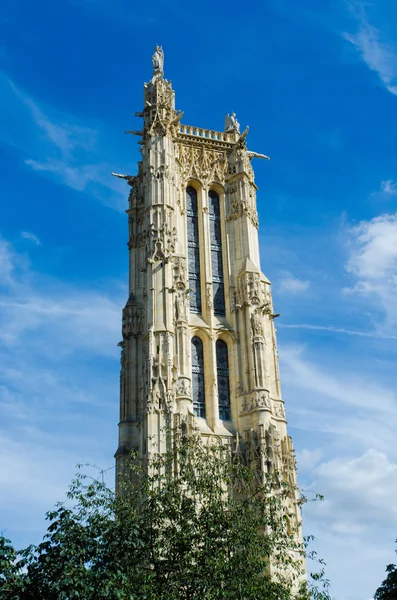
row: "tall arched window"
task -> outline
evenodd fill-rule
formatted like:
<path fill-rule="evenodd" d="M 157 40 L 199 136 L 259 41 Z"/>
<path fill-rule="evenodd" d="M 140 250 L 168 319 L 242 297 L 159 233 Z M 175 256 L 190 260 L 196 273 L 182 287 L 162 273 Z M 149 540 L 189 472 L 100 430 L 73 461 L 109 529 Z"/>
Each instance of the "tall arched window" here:
<path fill-rule="evenodd" d="M 203 348 L 202 341 L 197 337 L 193 337 L 191 343 L 192 373 L 192 387 L 193 407 L 194 415 L 205 418 L 206 414 L 205 403 L 204 367 Z"/>
<path fill-rule="evenodd" d="M 198 212 L 197 191 L 190 185 L 186 190 L 186 207 L 187 229 L 188 259 L 189 289 L 191 289 L 190 302 L 190 312 L 201 313 L 201 299 L 200 276 L 199 234 L 198 223 Z"/>
<path fill-rule="evenodd" d="M 224 279 L 223 273 L 222 250 L 221 230 L 220 219 L 220 207 L 219 196 L 215 191 L 211 190 L 208 198 L 210 229 L 211 257 L 213 288 L 213 296 L 214 314 L 219 315 L 225 315 Z"/>
<path fill-rule="evenodd" d="M 228 352 L 226 343 L 221 340 L 217 340 L 216 345 L 217 378 L 218 392 L 219 418 L 227 421 L 231 419 L 230 402 L 229 370 L 228 359 Z"/>

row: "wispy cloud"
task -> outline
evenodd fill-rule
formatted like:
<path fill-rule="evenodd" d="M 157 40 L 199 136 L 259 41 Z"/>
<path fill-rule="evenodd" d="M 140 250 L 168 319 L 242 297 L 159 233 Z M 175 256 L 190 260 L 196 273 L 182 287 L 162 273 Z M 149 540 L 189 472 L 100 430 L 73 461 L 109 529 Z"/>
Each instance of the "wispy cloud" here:
<path fill-rule="evenodd" d="M 397 506 L 394 500 L 397 496 L 397 464 L 389 460 L 385 454 L 369 448 L 363 455 L 356 457 L 343 457 L 324 462 L 315 469 L 314 474 L 317 480 L 316 484 L 320 485 L 328 499 L 319 505 L 317 510 L 320 516 L 329 522 L 333 531 L 338 534 L 350 533 L 353 527 L 356 533 L 367 531 L 376 522 L 378 526 L 382 524 L 387 527 L 397 526 Z"/>
<path fill-rule="evenodd" d="M 343 334 L 354 336 L 385 339 L 390 339 L 397 340 L 397 335 L 389 335 L 376 330 L 375 331 L 353 330 L 348 329 L 340 327 L 323 325 L 308 324 L 304 323 L 290 324 L 286 324 L 280 323 L 277 328 L 294 329 L 303 329 L 317 331 L 324 331 L 332 333 Z"/>
<path fill-rule="evenodd" d="M 332 400 L 332 409 L 330 415 L 339 408 L 346 407 L 350 409 L 358 408 L 389 415 L 397 419 L 397 396 L 395 391 L 368 380 L 364 384 L 362 372 L 355 374 L 348 370 L 344 370 L 337 374 L 306 358 L 303 348 L 292 345 L 283 347 L 280 357 L 285 369 L 284 377 L 287 384 L 312 392 L 317 396 L 317 400 L 313 397 L 314 405 L 307 401 L 305 405 L 306 410 L 319 409 L 328 413 L 326 399 Z M 382 398 L 382 404 L 380 408 L 377 398 Z M 322 398 L 322 403 L 318 403 L 318 398 Z M 338 419 L 340 415 L 333 414 Z"/>
<path fill-rule="evenodd" d="M 297 278 L 287 273 L 284 277 L 280 278 L 279 282 L 279 287 L 282 292 L 288 292 L 294 294 L 302 293 L 308 290 L 310 286 L 310 282 L 306 280 Z"/>
<path fill-rule="evenodd" d="M 7 285 L 12 285 L 13 281 L 13 273 L 15 269 L 16 265 L 16 256 L 9 242 L 4 239 L 0 237 L 0 285 L 4 286 Z"/>
<path fill-rule="evenodd" d="M 9 241 L 0 237 L 0 410 L 2 417 L 0 424 L 0 447 L 2 462 L 0 468 L 0 481 L 3 492 L 0 501 L 0 531 L 10 522 L 14 523 L 14 529 L 8 533 L 13 537 L 23 536 L 25 528 L 31 529 L 30 520 L 35 522 L 34 528 L 45 529 L 41 518 L 56 500 L 62 499 L 77 462 L 95 462 L 103 467 L 109 466 L 116 442 L 111 434 L 115 405 L 114 391 L 117 386 L 118 356 L 117 343 L 120 337 L 120 309 L 126 292 L 120 285 L 113 295 L 97 291 L 93 288 L 78 287 L 56 280 L 49 280 L 34 270 L 25 254 L 18 253 Z M 31 494 L 26 520 L 17 514 L 22 511 L 27 485 Z"/>
<path fill-rule="evenodd" d="M 397 285 L 397 213 L 381 215 L 368 221 L 363 221 L 348 230 L 350 255 L 346 265 L 346 270 L 356 278 L 356 284 L 349 288 L 345 288 L 345 293 L 358 294 L 378 303 L 384 312 L 388 324 L 392 326 L 397 325 L 397 305 L 396 301 Z"/>
<path fill-rule="evenodd" d="M 394 44 L 384 39 L 381 31 L 369 23 L 362 4 L 357 4 L 356 13 L 358 24 L 358 31 L 354 34 L 345 33 L 344 38 L 355 46 L 359 52 L 363 60 L 372 71 L 376 72 L 380 80 L 388 91 L 397 96 L 397 50 Z"/>
<path fill-rule="evenodd" d="M 26 231 L 21 231 L 21 234 L 20 234 L 22 238 L 28 240 L 32 242 L 36 245 L 40 246 L 41 245 L 41 241 L 40 240 L 34 233 Z"/>
<path fill-rule="evenodd" d="M 23 150 L 29 156 L 24 163 L 35 171 L 53 179 L 57 182 L 78 191 L 85 192 L 97 198 L 107 205 L 120 210 L 125 208 L 128 193 L 124 184 L 110 175 L 115 166 L 97 159 L 101 134 L 100 129 L 81 122 L 82 120 L 49 107 L 44 108 L 26 92 L 0 72 L 0 89 L 5 107 L 5 111 L 10 117 L 2 135 L 4 141 Z M 21 121 L 25 122 L 23 126 L 17 126 Z"/>
<path fill-rule="evenodd" d="M 41 333 L 33 340 L 36 345 L 41 344 L 43 350 L 58 347 L 58 351 L 62 354 L 78 349 L 89 348 L 94 353 L 105 355 L 115 355 L 114 343 L 117 339 L 119 327 L 119 308 L 123 299 L 121 295 L 116 297 L 94 292 L 90 289 L 78 289 L 59 281 L 50 285 L 48 289 L 38 285 L 35 272 L 30 268 L 26 257 L 17 253 L 9 242 L 0 237 L 0 275 L 2 287 L 0 294 L 0 339 L 5 344 L 31 343 L 31 336 L 27 341 L 23 337 L 25 333 L 35 331 Z M 61 335 L 62 345 L 57 344 Z M 58 331 L 55 337 L 54 330 Z"/>
<path fill-rule="evenodd" d="M 307 470 L 312 470 L 320 461 L 324 453 L 322 448 L 316 448 L 312 450 L 305 448 L 296 453 L 296 457 L 297 461 L 298 469 Z"/>
<path fill-rule="evenodd" d="M 381 191 L 385 194 L 391 196 L 396 196 L 397 194 L 397 182 L 396 182 L 392 180 L 385 180 L 381 182 Z"/>

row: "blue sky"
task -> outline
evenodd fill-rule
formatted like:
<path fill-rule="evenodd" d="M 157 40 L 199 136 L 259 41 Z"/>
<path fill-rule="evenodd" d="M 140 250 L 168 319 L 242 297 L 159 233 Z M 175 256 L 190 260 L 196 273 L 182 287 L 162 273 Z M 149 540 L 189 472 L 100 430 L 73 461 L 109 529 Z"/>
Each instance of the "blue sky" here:
<path fill-rule="evenodd" d="M 325 558 L 334 596 L 339 600 L 369 600 L 384 577 L 385 564 L 394 561 L 394 541 L 397 536 L 397 152 L 397 5 L 390 0 L 363 3 L 340 0 L 272 0 L 247 3 L 205 1 L 189 7 L 179 0 L 140 3 L 121 0 L 67 0 L 61 2 L 16 0 L 3 6 L 0 18 L 0 91 L 1 113 L 0 146 L 1 215 L 0 228 L 0 527 L 19 546 L 38 541 L 45 530 L 44 512 L 62 497 L 79 461 L 112 467 L 117 438 L 120 313 L 127 296 L 127 185 L 109 176 L 112 170 L 134 174 L 139 155 L 135 137 L 124 135 L 124 129 L 139 128 L 134 113 L 142 108 L 143 83 L 151 78 L 151 56 L 156 42 L 164 46 L 166 75 L 174 84 L 177 108 L 185 111 L 183 123 L 222 130 L 224 114 L 234 110 L 243 126 L 250 125 L 248 148 L 271 156 L 271 162 L 256 161 L 262 269 L 272 281 L 275 306 L 281 317 L 277 321 L 283 391 L 303 488 L 325 494 L 326 502 L 309 506 L 304 514 L 306 532 L 317 534 L 316 549 Z"/>

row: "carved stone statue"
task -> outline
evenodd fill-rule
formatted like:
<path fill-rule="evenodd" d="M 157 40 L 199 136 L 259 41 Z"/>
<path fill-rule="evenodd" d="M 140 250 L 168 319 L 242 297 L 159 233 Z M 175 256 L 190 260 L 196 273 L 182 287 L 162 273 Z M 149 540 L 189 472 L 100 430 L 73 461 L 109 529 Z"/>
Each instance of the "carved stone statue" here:
<path fill-rule="evenodd" d="M 225 118 L 225 132 L 231 132 L 235 131 L 240 134 L 240 125 L 236 117 L 236 113 L 232 112 L 232 114 L 231 115 L 227 114 Z"/>
<path fill-rule="evenodd" d="M 261 312 L 257 310 L 252 314 L 251 321 L 252 325 L 253 333 L 256 336 L 262 336 L 264 332 L 263 328 L 263 324 Z"/>
<path fill-rule="evenodd" d="M 186 319 L 185 311 L 186 313 L 185 305 L 186 295 L 184 290 L 179 290 L 176 295 L 175 304 L 176 312 L 176 316 L 177 320 L 181 321 Z"/>
<path fill-rule="evenodd" d="M 161 46 L 156 45 L 154 53 L 152 58 L 152 62 L 154 73 L 155 74 L 159 73 L 163 73 L 164 58 L 164 54 L 163 50 Z"/>

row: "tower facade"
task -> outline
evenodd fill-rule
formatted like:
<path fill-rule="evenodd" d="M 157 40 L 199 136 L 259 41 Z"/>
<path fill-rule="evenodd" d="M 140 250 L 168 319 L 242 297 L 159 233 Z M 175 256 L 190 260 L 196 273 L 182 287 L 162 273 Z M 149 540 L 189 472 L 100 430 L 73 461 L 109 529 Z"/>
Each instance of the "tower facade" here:
<path fill-rule="evenodd" d="M 270 282 L 260 269 L 256 192 L 252 159 L 267 157 L 248 150 L 246 143 L 248 127 L 242 134 L 234 113 L 226 117 L 224 131 L 209 130 L 181 124 L 183 114 L 175 109 L 175 95 L 171 83 L 164 78 L 162 49 L 157 46 L 153 59 L 153 78 L 144 87 L 144 109 L 136 115 L 142 119 L 142 130 L 128 132 L 138 135 L 142 157 L 137 176 L 113 174 L 126 180 L 130 186 L 128 215 L 129 231 L 129 297 L 122 316 L 119 446 L 115 456 L 120 465 L 133 446 L 144 456 L 166 449 L 168 437 L 162 433 L 167 426 L 194 425 L 204 436 L 233 441 L 260 460 L 263 472 L 277 469 L 293 487 L 297 482 L 292 442 L 287 432 L 285 409 L 281 394 L 273 307 Z"/>

